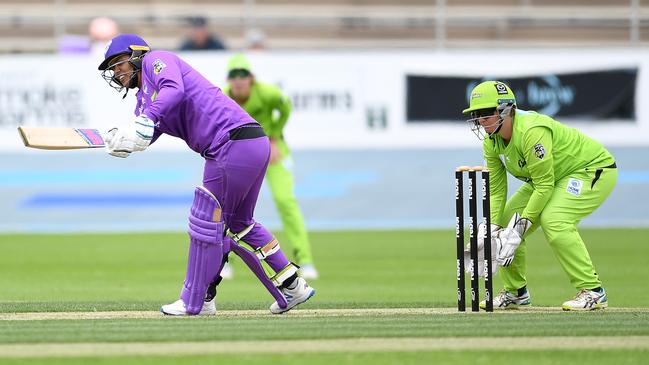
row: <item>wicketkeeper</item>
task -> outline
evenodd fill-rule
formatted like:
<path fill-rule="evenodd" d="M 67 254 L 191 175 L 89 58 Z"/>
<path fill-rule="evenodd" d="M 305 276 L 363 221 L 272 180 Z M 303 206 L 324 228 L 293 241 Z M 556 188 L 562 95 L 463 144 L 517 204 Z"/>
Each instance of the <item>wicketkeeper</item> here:
<path fill-rule="evenodd" d="M 492 246 L 497 248 L 497 262 L 505 288 L 494 299 L 494 308 L 504 309 L 531 305 L 531 297 L 527 288 L 526 269 L 526 237 L 538 227 L 542 227 L 543 232 L 561 266 L 578 292 L 575 298 L 562 303 L 563 310 L 590 310 L 608 307 L 607 296 L 584 243 L 577 229 L 577 224 L 601 205 L 615 187 L 618 174 L 614 158 L 602 145 L 575 129 L 566 126 L 545 115 L 517 109 L 514 93 L 506 84 L 498 81 L 485 81 L 471 91 L 469 107 L 462 112 L 470 115 L 469 122 L 473 131 L 483 141 L 484 157 L 491 172 L 491 191 Z M 525 182 L 507 202 L 507 172 Z M 479 306 L 485 307 L 484 300 Z"/>
<path fill-rule="evenodd" d="M 271 150 L 269 166 L 266 172 L 266 181 L 270 187 L 272 195 L 285 231 L 286 237 L 293 250 L 293 256 L 300 267 L 300 275 L 307 279 L 318 279 L 318 273 L 315 267 L 305 223 L 294 193 L 294 182 L 292 170 L 293 162 L 288 146 L 284 138 L 283 130 L 288 120 L 292 108 L 290 99 L 276 86 L 258 81 L 252 72 L 249 60 L 242 54 L 236 54 L 228 61 L 227 72 L 228 86 L 223 88 L 223 92 L 234 100 L 259 123 L 269 137 Z"/>
<path fill-rule="evenodd" d="M 109 85 L 119 91 L 138 88 L 134 122 L 128 128 L 114 128 L 108 131 L 105 137 L 108 153 L 117 157 L 128 157 L 132 152 L 144 150 L 164 133 L 184 140 L 190 148 L 205 159 L 203 186 L 196 188 L 194 201 L 189 215 L 189 230 L 190 242 L 186 277 L 178 300 L 161 308 L 162 313 L 173 315 L 206 315 L 216 313 L 215 292 L 207 292 L 208 285 L 220 279 L 220 272 L 229 252 L 233 251 L 246 263 L 276 300 L 270 307 L 271 313 L 282 313 L 309 299 L 316 292 L 298 274 L 297 267 L 288 261 L 278 242 L 269 231 L 253 219 L 254 209 L 270 156 L 269 140 L 260 125 L 234 102 L 184 61 L 171 52 L 152 50 L 141 37 L 131 34 L 122 34 L 111 40 L 99 69 Z M 269 279 L 260 262 L 263 258 L 276 273 Z M 241 241 L 247 243 L 254 251 L 246 249 Z"/>

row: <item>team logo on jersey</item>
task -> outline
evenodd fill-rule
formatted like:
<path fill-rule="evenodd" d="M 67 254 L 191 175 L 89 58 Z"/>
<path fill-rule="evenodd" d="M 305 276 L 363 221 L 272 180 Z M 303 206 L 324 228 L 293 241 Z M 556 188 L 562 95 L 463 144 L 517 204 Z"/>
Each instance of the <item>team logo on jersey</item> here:
<path fill-rule="evenodd" d="M 156 59 L 153 63 L 154 72 L 156 75 L 160 73 L 166 66 L 167 65 L 160 60 L 161 59 Z"/>
<path fill-rule="evenodd" d="M 508 94 L 508 90 L 506 85 L 502 83 L 495 83 L 495 87 L 497 91 L 497 94 Z"/>
<path fill-rule="evenodd" d="M 545 151 L 543 146 L 541 145 L 543 144 L 535 144 L 534 147 L 535 156 L 539 159 L 543 159 L 545 155 Z"/>

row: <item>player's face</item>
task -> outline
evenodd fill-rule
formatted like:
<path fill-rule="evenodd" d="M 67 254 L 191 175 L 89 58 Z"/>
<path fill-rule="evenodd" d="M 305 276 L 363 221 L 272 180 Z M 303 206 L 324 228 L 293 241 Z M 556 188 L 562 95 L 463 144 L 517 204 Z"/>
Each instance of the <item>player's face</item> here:
<path fill-rule="evenodd" d="M 131 55 L 126 54 L 118 57 L 111 63 L 113 66 L 111 67 L 114 73 L 113 78 L 121 84 L 122 86 L 127 87 L 129 83 L 130 78 L 134 70 L 133 66 L 128 62 L 127 62 Z"/>
<path fill-rule="evenodd" d="M 251 73 L 245 70 L 234 70 L 229 73 L 228 77 L 228 81 L 230 85 L 230 89 L 231 95 L 235 98 L 245 98 L 249 97 L 253 80 L 253 77 Z"/>
<path fill-rule="evenodd" d="M 478 120 L 479 124 L 483 127 L 486 133 L 491 134 L 495 131 L 499 124 L 499 117 L 497 111 L 493 110 L 492 114 L 482 115 L 478 117 Z"/>

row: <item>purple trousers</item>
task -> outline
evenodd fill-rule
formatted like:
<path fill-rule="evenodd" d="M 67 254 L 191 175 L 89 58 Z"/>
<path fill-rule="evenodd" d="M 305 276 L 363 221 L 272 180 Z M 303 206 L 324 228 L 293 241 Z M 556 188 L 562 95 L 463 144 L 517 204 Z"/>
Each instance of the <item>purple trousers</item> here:
<path fill-rule="evenodd" d="M 254 211 L 270 157 L 270 143 L 268 137 L 260 137 L 251 139 L 231 140 L 224 143 L 216 152 L 213 158 L 206 159 L 204 170 L 203 185 L 214 194 L 221 204 L 223 211 L 223 219 L 227 227 L 234 233 L 239 233 L 250 225 L 256 223 L 251 231 L 246 234 L 243 240 L 255 249 L 264 246 L 273 240 L 273 235 L 262 225 L 253 220 Z M 264 259 L 274 271 L 278 272 L 287 266 L 289 262 L 285 254 L 281 250 Z M 231 239 L 226 236 L 226 240 Z"/>

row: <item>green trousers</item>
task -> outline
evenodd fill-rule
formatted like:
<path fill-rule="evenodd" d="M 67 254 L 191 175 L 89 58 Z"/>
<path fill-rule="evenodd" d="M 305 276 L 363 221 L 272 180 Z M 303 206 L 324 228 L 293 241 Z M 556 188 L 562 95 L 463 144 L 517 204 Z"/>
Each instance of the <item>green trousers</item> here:
<path fill-rule="evenodd" d="M 294 182 L 293 175 L 291 170 L 293 162 L 288 148 L 286 144 L 283 140 L 279 140 L 278 143 L 283 156 L 281 160 L 276 163 L 269 164 L 266 174 L 266 181 L 271 189 L 272 195 L 280 217 L 288 242 L 292 248 L 293 258 L 298 265 L 309 264 L 313 264 L 313 259 L 307 232 L 302 214 L 297 202 L 294 191 Z M 286 252 L 292 252 L 287 249 Z"/>
<path fill-rule="evenodd" d="M 593 289 L 601 286 L 601 282 L 585 245 L 577 229 L 577 224 L 600 206 L 612 191 L 617 181 L 618 174 L 617 169 L 606 168 L 597 173 L 596 169 L 582 170 L 556 182 L 552 196 L 543 210 L 538 221 L 533 223 L 517 250 L 512 265 L 500 268 L 500 272 L 506 290 L 512 292 L 527 285 L 526 272 L 526 243 L 525 238 L 540 226 L 555 256 L 568 277 L 572 285 L 577 289 Z M 521 213 L 527 204 L 533 191 L 533 187 L 529 184 L 524 184 L 506 203 L 504 215 L 508 223 L 515 212 Z"/>

